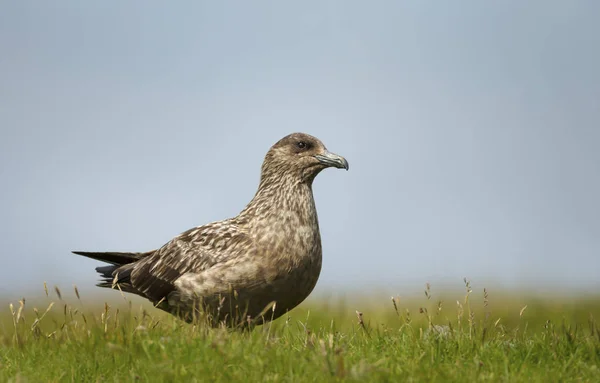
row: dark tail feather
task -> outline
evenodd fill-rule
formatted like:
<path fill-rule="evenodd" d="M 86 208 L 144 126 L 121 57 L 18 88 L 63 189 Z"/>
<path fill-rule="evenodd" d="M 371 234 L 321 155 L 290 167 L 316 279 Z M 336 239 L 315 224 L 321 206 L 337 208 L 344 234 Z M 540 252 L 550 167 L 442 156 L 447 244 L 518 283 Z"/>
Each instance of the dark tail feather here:
<path fill-rule="evenodd" d="M 102 287 L 113 288 L 117 282 L 121 290 L 138 294 L 140 293 L 131 286 L 130 275 L 133 268 L 132 264 L 152 254 L 152 251 L 143 253 L 109 252 L 89 252 L 73 251 L 74 254 L 80 255 L 103 262 L 110 263 L 110 265 L 97 267 L 96 270 L 100 275 L 102 279 L 96 286 Z"/>
<path fill-rule="evenodd" d="M 151 252 L 141 253 L 112 252 L 91 252 L 73 251 L 74 254 L 81 255 L 89 258 L 119 266 L 135 262 L 151 254 Z"/>
<path fill-rule="evenodd" d="M 101 281 L 95 286 L 109 288 L 115 288 L 117 283 L 122 291 L 140 294 L 131 284 L 130 275 L 133 267 L 129 265 L 120 266 L 114 265 L 107 266 L 97 267 L 96 270 L 101 276 Z"/>

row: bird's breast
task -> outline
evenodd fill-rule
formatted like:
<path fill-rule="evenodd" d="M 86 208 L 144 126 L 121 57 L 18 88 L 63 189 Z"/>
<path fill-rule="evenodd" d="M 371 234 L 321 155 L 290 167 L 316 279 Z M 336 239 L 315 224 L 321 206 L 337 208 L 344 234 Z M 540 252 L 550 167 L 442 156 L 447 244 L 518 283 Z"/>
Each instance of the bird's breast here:
<path fill-rule="evenodd" d="M 270 236 L 262 239 L 267 243 L 268 251 L 264 254 L 266 262 L 271 265 L 265 269 L 271 272 L 264 275 L 266 284 L 264 287 L 270 300 L 277 302 L 277 311 L 274 315 L 278 316 L 298 305 L 311 293 L 315 286 L 319 277 L 322 265 L 322 253 L 320 235 L 318 229 L 313 226 L 305 225 L 281 225 Z"/>
<path fill-rule="evenodd" d="M 256 246 L 260 250 L 261 256 L 282 261 L 287 260 L 291 264 L 307 259 L 321 258 L 321 242 L 318 228 L 308 225 L 302 225 L 292 220 L 288 221 L 285 221 L 269 225 L 269 229 L 262 232 L 255 236 Z"/>
<path fill-rule="evenodd" d="M 284 210 L 261 225 L 263 229 L 256 232 L 255 237 L 256 245 L 259 250 L 258 255 L 262 260 L 270 265 L 269 270 L 275 270 L 268 282 L 277 285 L 281 285 L 281 289 L 293 287 L 299 294 L 301 290 L 306 291 L 306 295 L 312 291 L 320 273 L 322 261 L 322 254 L 321 241 L 316 214 L 302 216 L 297 212 Z"/>

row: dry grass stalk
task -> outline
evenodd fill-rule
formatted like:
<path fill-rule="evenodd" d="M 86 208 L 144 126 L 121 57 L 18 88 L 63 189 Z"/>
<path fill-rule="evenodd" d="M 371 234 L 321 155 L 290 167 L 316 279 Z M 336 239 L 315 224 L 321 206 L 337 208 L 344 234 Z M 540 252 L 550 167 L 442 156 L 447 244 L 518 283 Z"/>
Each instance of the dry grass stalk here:
<path fill-rule="evenodd" d="M 520 319 L 522 317 L 524 313 L 527 308 L 527 305 L 526 305 L 520 310 L 519 315 Z"/>
<path fill-rule="evenodd" d="M 358 324 L 367 335 L 370 336 L 369 332 L 364 322 L 363 315 L 363 313 L 359 311 L 356 311 L 356 313 L 358 320 Z"/>
<path fill-rule="evenodd" d="M 61 299 L 62 301 L 62 294 L 59 288 L 57 287 L 59 286 L 54 286 L 54 289 L 60 301 Z"/>
<path fill-rule="evenodd" d="M 469 297 L 472 292 L 471 284 L 469 280 L 465 277 L 463 279 L 466 289 L 466 293 L 464 301 L 465 305 L 467 308 L 468 316 L 467 316 L 469 327 L 469 338 L 471 339 L 473 335 L 474 329 L 474 313 L 471 309 Z"/>
<path fill-rule="evenodd" d="M 73 285 L 74 291 L 77 298 L 81 303 L 80 295 L 78 289 L 76 285 Z"/>
<path fill-rule="evenodd" d="M 393 304 L 394 309 L 398 317 L 400 317 L 400 315 L 397 304 L 396 299 L 396 298 L 392 296 L 391 299 L 391 300 Z M 398 300 L 400 299 L 398 298 L 397 298 Z"/>
<path fill-rule="evenodd" d="M 411 314 L 410 315 L 410 311 L 407 307 L 407 309 L 405 309 L 405 321 L 407 325 L 410 325 L 412 321 Z"/>
<path fill-rule="evenodd" d="M 457 300 L 456 302 L 457 306 L 457 320 L 459 327 L 460 327 L 464 313 L 464 309 L 462 304 Z"/>
<path fill-rule="evenodd" d="M 17 325 L 21 320 L 22 318 L 24 322 L 23 311 L 25 304 L 25 300 L 23 297 L 23 299 L 19 301 L 19 308 L 17 312 L 16 321 Z"/>
<path fill-rule="evenodd" d="M 485 315 L 484 320 L 484 324 L 486 324 L 491 314 L 491 313 L 489 310 L 489 298 L 488 291 L 485 287 L 484 289 L 484 309 Z"/>
<path fill-rule="evenodd" d="M 110 307 L 106 301 L 104 305 L 104 310 L 101 315 L 101 322 L 103 326 L 105 334 L 106 333 L 108 332 L 108 327 L 109 311 Z"/>
<path fill-rule="evenodd" d="M 33 323 L 31 327 L 31 330 L 34 331 L 34 329 L 38 326 L 41 321 L 50 311 L 54 305 L 54 302 L 51 302 L 45 311 L 41 316 L 38 316 L 38 310 L 36 309 L 34 309 L 34 313 L 35 312 L 37 317 L 35 321 Z"/>
<path fill-rule="evenodd" d="M 269 321 L 268 327 L 265 344 L 268 344 L 270 337 L 273 321 L 276 308 L 276 303 L 277 302 L 273 301 L 272 309 L 272 313 L 270 323 Z"/>

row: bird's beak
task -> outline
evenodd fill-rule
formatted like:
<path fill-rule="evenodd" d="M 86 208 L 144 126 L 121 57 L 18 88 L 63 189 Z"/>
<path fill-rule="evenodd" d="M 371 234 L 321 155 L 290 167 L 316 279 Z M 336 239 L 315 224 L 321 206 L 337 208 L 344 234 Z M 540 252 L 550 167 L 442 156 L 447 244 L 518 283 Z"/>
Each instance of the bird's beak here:
<path fill-rule="evenodd" d="M 327 167 L 331 167 L 332 166 L 338 168 L 343 168 L 347 170 L 349 169 L 349 165 L 347 161 L 344 157 L 338 155 L 327 151 L 323 152 L 325 153 L 319 154 L 314 156 L 319 162 Z"/>

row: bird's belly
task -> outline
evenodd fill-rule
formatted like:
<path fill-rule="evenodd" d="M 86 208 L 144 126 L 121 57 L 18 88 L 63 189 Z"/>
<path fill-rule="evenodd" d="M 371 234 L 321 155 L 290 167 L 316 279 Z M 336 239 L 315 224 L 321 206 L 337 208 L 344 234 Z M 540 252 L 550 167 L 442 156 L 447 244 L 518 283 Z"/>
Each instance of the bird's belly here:
<path fill-rule="evenodd" d="M 310 294 L 317 282 L 320 273 L 322 261 L 320 246 L 316 246 L 313 251 L 303 254 L 279 254 L 280 256 L 259 262 L 255 259 L 251 262 L 244 262 L 219 269 L 208 270 L 204 273 L 181 278 L 176 284 L 178 288 L 169 298 L 169 304 L 177 310 L 189 311 L 198 306 L 197 299 L 201 301 L 206 312 L 214 318 L 213 322 L 245 321 L 249 317 L 258 324 L 277 318 L 298 305 Z"/>
<path fill-rule="evenodd" d="M 258 315 L 266 305 L 275 302 L 275 310 L 269 313 L 268 319 L 279 317 L 299 304 L 311 293 L 316 284 L 320 274 L 322 263 L 322 251 L 320 237 L 316 220 L 309 225 L 302 224 L 291 215 L 289 221 L 278 227 L 274 222 L 272 226 L 278 228 L 260 238 L 260 248 L 267 249 L 265 255 L 256 257 L 264 262 L 264 269 L 256 277 L 261 283 L 249 290 L 247 298 L 254 315 Z"/>
<path fill-rule="evenodd" d="M 265 294 L 271 296 L 271 301 L 276 301 L 275 312 L 275 316 L 277 317 L 294 308 L 307 298 L 314 288 L 317 282 L 321 269 L 321 257 L 319 252 L 318 256 L 307 258 L 284 270 L 278 274 L 277 278 L 266 285 Z"/>
<path fill-rule="evenodd" d="M 315 254 L 291 261 L 284 259 L 259 272 L 253 280 L 260 282 L 238 287 L 236 291 L 236 304 L 246 308 L 246 315 L 260 323 L 277 318 L 297 306 L 309 296 L 316 284 L 321 270 L 321 251 Z"/>

